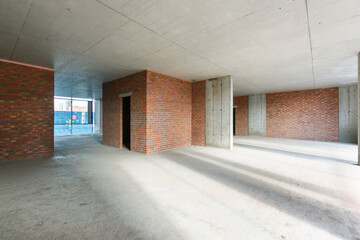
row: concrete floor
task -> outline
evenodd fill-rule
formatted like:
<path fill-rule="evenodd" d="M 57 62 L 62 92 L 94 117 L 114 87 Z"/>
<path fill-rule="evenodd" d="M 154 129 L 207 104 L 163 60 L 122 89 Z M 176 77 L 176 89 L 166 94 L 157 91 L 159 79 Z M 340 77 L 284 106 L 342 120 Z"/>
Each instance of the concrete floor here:
<path fill-rule="evenodd" d="M 97 135 L 55 137 L 56 152 L 54 157 L 13 161 L 0 163 L 0 239 L 197 239 L 360 239 L 360 167 L 356 166 L 357 145 L 248 137 L 235 137 L 233 150 L 198 147 L 187 147 L 155 154 L 145 155 L 100 145 L 101 136 Z"/>

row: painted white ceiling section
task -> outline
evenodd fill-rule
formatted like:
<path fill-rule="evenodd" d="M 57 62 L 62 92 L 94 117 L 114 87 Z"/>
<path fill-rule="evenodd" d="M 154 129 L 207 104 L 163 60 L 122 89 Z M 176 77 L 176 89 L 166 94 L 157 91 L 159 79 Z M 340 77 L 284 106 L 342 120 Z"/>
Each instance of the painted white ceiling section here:
<path fill-rule="evenodd" d="M 55 68 L 55 94 L 59 96 L 68 96 L 92 98 L 101 98 L 101 87 L 102 83 L 145 69 L 149 69 L 187 80 L 199 80 L 228 75 L 234 75 L 234 96 L 238 95 L 337 86 L 352 84 L 357 82 L 357 54 L 360 50 L 360 1 L 356 0 L 178 0 L 35 0 L 0 0 L 0 58 Z"/>

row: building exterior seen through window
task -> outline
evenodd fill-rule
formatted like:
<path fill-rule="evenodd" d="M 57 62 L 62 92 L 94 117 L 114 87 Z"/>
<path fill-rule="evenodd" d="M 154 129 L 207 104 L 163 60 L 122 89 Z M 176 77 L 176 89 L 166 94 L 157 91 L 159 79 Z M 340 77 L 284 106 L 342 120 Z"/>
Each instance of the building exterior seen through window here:
<path fill-rule="evenodd" d="M 93 123 L 94 109 L 94 100 L 92 99 L 69 98 L 61 97 L 54 97 L 54 135 L 82 134 L 89 133 L 93 133 L 94 127 Z"/>

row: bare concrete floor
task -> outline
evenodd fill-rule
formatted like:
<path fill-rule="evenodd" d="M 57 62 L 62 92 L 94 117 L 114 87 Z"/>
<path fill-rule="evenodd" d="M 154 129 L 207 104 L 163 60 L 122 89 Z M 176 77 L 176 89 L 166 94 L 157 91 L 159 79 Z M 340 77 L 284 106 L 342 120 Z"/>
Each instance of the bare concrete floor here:
<path fill-rule="evenodd" d="M 197 239 L 302 239 L 360 239 L 360 167 L 356 166 L 357 145 L 247 137 L 235 137 L 233 150 L 199 147 L 187 147 L 155 154 L 146 155 L 101 145 L 101 136 L 84 135 L 56 137 L 56 152 L 55 157 L 12 161 L 0 163 L 0 239 Z"/>

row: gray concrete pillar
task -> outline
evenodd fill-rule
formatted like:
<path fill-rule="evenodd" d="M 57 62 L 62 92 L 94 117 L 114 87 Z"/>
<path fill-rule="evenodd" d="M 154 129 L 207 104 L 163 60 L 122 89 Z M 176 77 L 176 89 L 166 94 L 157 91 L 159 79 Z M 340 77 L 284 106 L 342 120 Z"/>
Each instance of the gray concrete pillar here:
<path fill-rule="evenodd" d="M 233 144 L 233 100 L 233 85 L 231 76 L 227 76 L 223 77 L 209 80 L 206 81 L 206 124 L 205 131 L 206 129 L 205 137 L 207 146 L 212 146 L 224 148 L 232 148 Z"/>
<path fill-rule="evenodd" d="M 249 110 L 248 122 L 249 120 L 248 126 L 249 136 L 261 136 L 265 137 L 266 135 L 266 94 L 254 94 L 256 95 L 251 95 L 250 94 L 248 104 Z"/>
<path fill-rule="evenodd" d="M 358 121 L 358 90 L 357 85 L 351 85 L 347 86 L 343 86 L 339 87 L 339 142 L 353 143 L 355 144 L 357 143 Z"/>
<path fill-rule="evenodd" d="M 102 133 L 101 124 L 101 115 L 102 111 L 101 106 L 101 99 L 96 99 L 95 102 L 95 114 L 93 120 L 94 118 L 94 133 Z"/>

